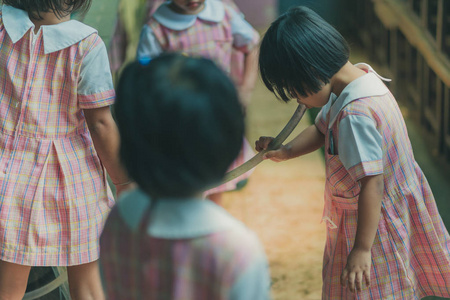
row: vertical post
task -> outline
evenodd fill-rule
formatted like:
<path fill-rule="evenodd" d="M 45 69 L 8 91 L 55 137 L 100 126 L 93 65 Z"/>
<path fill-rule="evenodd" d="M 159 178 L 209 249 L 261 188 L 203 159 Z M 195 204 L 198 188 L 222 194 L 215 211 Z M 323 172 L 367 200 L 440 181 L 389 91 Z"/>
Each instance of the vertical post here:
<path fill-rule="evenodd" d="M 443 111 L 444 105 L 443 101 L 444 93 L 443 87 L 444 85 L 442 81 L 438 78 L 436 78 L 436 109 L 435 107 L 436 122 L 437 126 L 436 127 L 436 146 L 440 155 L 444 153 L 443 148 L 445 143 L 444 136 L 444 132 Z"/>
<path fill-rule="evenodd" d="M 421 23 L 423 28 L 427 28 L 428 20 L 428 0 L 422 0 L 421 5 L 420 11 L 420 15 Z"/>
<path fill-rule="evenodd" d="M 397 94 L 398 90 L 399 73 L 398 68 L 398 55 L 399 49 L 398 40 L 399 40 L 398 36 L 399 34 L 398 29 L 394 28 L 389 30 L 390 34 L 390 47 L 389 51 L 390 55 L 390 64 L 389 66 L 391 70 L 392 74 L 394 78 L 393 82 L 391 83 L 391 87 L 393 94 Z"/>
<path fill-rule="evenodd" d="M 449 86 L 445 86 L 444 95 L 444 103 L 443 107 L 444 113 L 443 120 L 444 120 L 443 124 L 444 130 L 444 156 L 447 162 L 449 162 L 450 160 L 450 88 Z"/>
<path fill-rule="evenodd" d="M 436 41 L 438 50 L 444 52 L 443 42 L 444 42 L 443 30 L 444 28 L 444 0 L 438 0 L 437 15 L 437 20 L 436 37 Z"/>

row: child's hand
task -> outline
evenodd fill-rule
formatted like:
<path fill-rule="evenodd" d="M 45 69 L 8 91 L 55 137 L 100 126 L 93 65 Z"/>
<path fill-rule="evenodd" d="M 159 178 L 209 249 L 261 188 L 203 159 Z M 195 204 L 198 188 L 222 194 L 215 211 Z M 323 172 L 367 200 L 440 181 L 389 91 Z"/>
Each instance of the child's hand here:
<path fill-rule="evenodd" d="M 353 248 L 348 257 L 346 266 L 343 271 L 341 277 L 341 285 L 344 287 L 348 286 L 351 292 L 361 291 L 363 279 L 366 281 L 366 286 L 369 287 L 370 283 L 371 253 L 370 250 L 362 250 Z"/>
<path fill-rule="evenodd" d="M 278 149 L 269 151 L 264 154 L 263 159 L 271 159 L 272 161 L 279 162 L 286 160 L 287 160 L 292 157 L 290 155 L 291 150 L 290 152 L 291 147 L 288 145 L 283 145 Z M 272 137 L 260 137 L 258 141 L 255 142 L 255 149 L 259 152 L 266 149 L 270 143 L 274 138 Z"/>

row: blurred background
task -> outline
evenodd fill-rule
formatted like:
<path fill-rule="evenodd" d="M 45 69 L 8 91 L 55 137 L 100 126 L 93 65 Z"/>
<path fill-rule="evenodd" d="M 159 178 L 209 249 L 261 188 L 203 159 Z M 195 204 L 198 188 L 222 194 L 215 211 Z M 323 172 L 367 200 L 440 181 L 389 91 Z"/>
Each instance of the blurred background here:
<path fill-rule="evenodd" d="M 380 75 L 394 79 L 388 86 L 396 97 L 406 120 L 416 159 L 430 182 L 444 223 L 450 227 L 450 0 L 234 0 L 249 22 L 263 34 L 272 21 L 291 6 L 304 5 L 313 9 L 342 33 L 350 43 L 352 50 L 351 63 L 368 62 Z M 224 207 L 257 233 L 265 246 L 271 267 L 273 299 L 278 300 L 321 300 L 321 275 L 323 248 L 325 241 L 325 227 L 320 222 L 322 214 L 325 173 L 322 153 L 318 151 L 295 160 L 288 164 L 278 164 L 267 161 L 258 166 L 243 189 L 228 193 L 224 197 Z M 107 45 L 114 43 L 117 53 L 111 53 L 119 63 L 113 69 L 117 79 L 122 64 L 134 59 L 140 29 L 148 14 L 148 0 L 94 0 L 88 15 L 76 17 L 97 29 Z M 276 135 L 284 126 L 296 107 L 296 103 L 285 104 L 277 101 L 259 81 L 247 111 L 247 137 L 251 144 L 262 135 Z M 27 299 L 69 299 L 66 284 L 60 285 L 65 279 L 64 268 L 34 268 L 30 278 Z M 309 115 L 305 117 L 290 138 L 294 136 L 313 121 L 317 111 L 309 110 Z M 426 300 L 440 299 L 431 297 Z"/>

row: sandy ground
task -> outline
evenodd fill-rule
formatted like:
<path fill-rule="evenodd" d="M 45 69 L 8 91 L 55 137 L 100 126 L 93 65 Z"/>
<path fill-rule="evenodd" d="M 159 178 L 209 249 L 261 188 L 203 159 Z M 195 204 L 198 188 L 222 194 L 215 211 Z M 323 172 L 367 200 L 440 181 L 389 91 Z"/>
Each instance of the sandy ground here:
<path fill-rule="evenodd" d="M 240 191 L 231 192 L 224 195 L 223 204 L 226 209 L 257 233 L 265 247 L 271 270 L 273 299 L 280 300 L 296 299 L 315 300 L 321 299 L 321 273 L 323 249 L 325 241 L 325 226 L 320 223 L 323 205 L 323 195 L 325 175 L 323 159 L 320 152 L 316 152 L 287 162 L 277 163 L 270 161 L 265 161 L 255 168 L 246 187 Z M 274 136 L 282 129 L 296 108 L 296 103 L 285 104 L 276 100 L 272 94 L 259 81 L 247 112 L 247 120 L 248 124 L 247 137 L 251 144 L 262 135 Z M 306 114 L 288 141 L 304 128 L 312 123 Z"/>

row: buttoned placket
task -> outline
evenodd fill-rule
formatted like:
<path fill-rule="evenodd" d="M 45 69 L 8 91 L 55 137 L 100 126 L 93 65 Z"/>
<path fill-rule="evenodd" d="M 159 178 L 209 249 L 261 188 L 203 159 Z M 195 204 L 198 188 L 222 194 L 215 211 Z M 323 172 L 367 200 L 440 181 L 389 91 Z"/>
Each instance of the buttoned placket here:
<path fill-rule="evenodd" d="M 13 105 L 16 109 L 19 108 L 17 119 L 14 131 L 14 135 L 13 148 L 12 152 L 14 153 L 17 148 L 19 140 L 17 137 L 23 125 L 23 117 L 24 119 L 23 106 L 24 100 L 28 98 L 31 88 L 30 81 L 33 81 L 32 75 L 32 71 L 36 62 L 35 63 L 36 42 L 42 29 L 39 29 L 38 33 L 34 34 L 34 25 L 29 31 L 30 46 L 29 49 L 29 62 L 27 66 L 26 77 L 24 81 L 24 90 L 20 98 L 14 101 Z M 11 158 L 6 165 L 3 171 L 6 175 L 8 172 L 8 170 L 11 164 Z M 14 158 L 14 155 L 10 156 Z"/>
<path fill-rule="evenodd" d="M 321 220 L 327 222 L 325 223 L 328 228 L 332 230 L 338 228 L 338 227 L 335 222 L 331 219 L 332 215 L 331 214 L 331 209 L 333 209 L 332 204 L 330 199 L 324 201 L 329 201 L 329 202 L 325 204 L 324 213 Z M 335 151 L 336 151 L 333 138 L 333 133 L 332 129 L 327 127 L 327 131 L 328 139 L 326 135 L 325 140 L 325 156 L 327 160 L 330 155 L 336 155 Z M 326 118 L 327 121 L 326 124 L 329 124 L 330 119 L 331 107 L 330 109 L 327 113 Z M 333 105 L 337 99 L 331 99 Z M 331 150 L 334 153 L 330 153 Z M 333 149 L 329 148 L 332 147 Z M 328 173 L 327 176 L 328 178 Z"/>
<path fill-rule="evenodd" d="M 33 77 L 32 70 L 34 69 L 36 52 L 36 42 L 38 39 L 41 32 L 41 27 L 36 34 L 34 31 L 35 27 L 33 26 L 30 30 L 30 43 L 29 62 L 27 68 L 27 73 L 24 86 L 25 88 L 21 98 L 15 101 L 14 105 L 16 109 L 20 106 L 19 114 L 18 117 L 15 130 L 16 134 L 19 129 L 24 117 L 22 112 L 23 108 L 22 107 L 23 101 L 29 97 L 29 93 L 31 89 L 30 83 L 28 82 L 33 81 L 32 75 Z"/>

